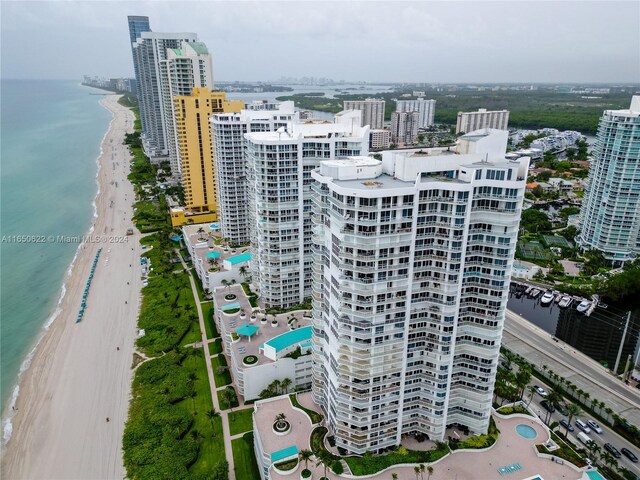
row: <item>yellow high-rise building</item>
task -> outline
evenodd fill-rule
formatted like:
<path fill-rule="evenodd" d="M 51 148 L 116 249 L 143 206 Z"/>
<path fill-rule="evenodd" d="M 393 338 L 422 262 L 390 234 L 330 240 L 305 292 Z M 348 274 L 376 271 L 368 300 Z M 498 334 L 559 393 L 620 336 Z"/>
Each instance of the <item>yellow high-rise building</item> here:
<path fill-rule="evenodd" d="M 200 223 L 218 220 L 217 190 L 213 150 L 209 129 L 209 118 L 216 113 L 238 112 L 244 108 L 244 101 L 227 101 L 225 93 L 218 91 L 210 91 L 206 88 L 195 87 L 189 96 L 174 96 L 175 124 L 179 158 L 181 166 L 185 198 L 185 208 L 171 208 L 172 225 L 177 226 L 189 223 Z"/>

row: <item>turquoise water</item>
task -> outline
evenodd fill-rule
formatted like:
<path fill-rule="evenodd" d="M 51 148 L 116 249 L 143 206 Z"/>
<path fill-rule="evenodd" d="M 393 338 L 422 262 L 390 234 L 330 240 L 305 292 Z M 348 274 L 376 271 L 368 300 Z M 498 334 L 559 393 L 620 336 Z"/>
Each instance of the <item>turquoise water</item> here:
<path fill-rule="evenodd" d="M 205 257 L 210 258 L 217 258 L 221 256 L 222 255 L 218 252 L 212 251 L 214 252 L 207 252 L 209 253 L 205 254 Z"/>
<path fill-rule="evenodd" d="M 0 205 L 2 242 L 0 248 L 2 322 L 0 326 L 0 391 L 3 411 L 12 394 L 20 368 L 42 330 L 55 311 L 67 270 L 76 252 L 77 244 L 51 243 L 11 243 L 12 235 L 81 235 L 87 232 L 92 223 L 93 209 L 92 202 L 97 191 L 95 180 L 100 145 L 112 115 L 98 104 L 101 97 L 88 93 L 105 93 L 99 90 L 81 86 L 75 81 L 44 81 L 0 80 L 2 133 L 1 144 L 1 186 Z"/>
<path fill-rule="evenodd" d="M 252 258 L 252 254 L 247 252 L 237 256 L 229 257 L 225 260 L 227 261 L 232 265 L 251 260 Z"/>
<path fill-rule="evenodd" d="M 594 470 L 587 472 L 587 476 L 588 476 L 590 480 L 606 480 L 604 476 L 601 475 L 598 471 Z"/>
<path fill-rule="evenodd" d="M 271 346 L 278 352 L 290 346 L 306 340 L 310 340 L 312 336 L 312 326 L 308 326 L 284 333 L 264 343 Z"/>
<path fill-rule="evenodd" d="M 536 438 L 537 434 L 535 429 L 528 425 L 522 424 L 520 424 L 516 426 L 516 432 L 522 437 L 528 439 L 532 439 Z"/>
<path fill-rule="evenodd" d="M 286 458 L 291 457 L 298 454 L 297 446 L 294 445 L 281 450 L 275 452 L 271 454 L 271 458 L 272 462 L 277 462 Z"/>

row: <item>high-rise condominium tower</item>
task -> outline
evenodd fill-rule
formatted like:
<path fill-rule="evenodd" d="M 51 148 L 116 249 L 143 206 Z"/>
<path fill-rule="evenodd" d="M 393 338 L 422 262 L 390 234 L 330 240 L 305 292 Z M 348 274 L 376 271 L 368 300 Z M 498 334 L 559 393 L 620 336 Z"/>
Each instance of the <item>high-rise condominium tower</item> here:
<path fill-rule="evenodd" d="M 584 249 L 597 249 L 602 251 L 607 259 L 618 264 L 634 260 L 640 252 L 640 96 L 633 96 L 629 110 L 605 110 L 600 120 L 590 168 L 588 180 L 580 215 L 580 232 L 577 240 L 580 247 Z"/>
<path fill-rule="evenodd" d="M 425 128 L 431 126 L 434 122 L 435 107 L 436 101 L 431 99 L 418 98 L 414 100 L 398 100 L 396 103 L 396 112 L 419 112 L 419 117 L 418 124 L 419 128 Z"/>
<path fill-rule="evenodd" d="M 341 159 L 356 155 L 368 154 L 369 128 L 359 126 L 360 112 L 349 111 L 336 115 L 334 123 L 291 123 L 275 132 L 246 133 L 249 194 L 249 220 L 253 257 L 253 278 L 267 307 L 289 307 L 300 303 L 311 294 L 311 171 L 319 166 L 322 160 Z"/>
<path fill-rule="evenodd" d="M 505 160 L 508 131 L 483 130 L 461 137 L 456 150 L 437 149 L 382 152 L 382 161 L 361 157 L 324 161 L 313 172 L 312 298 L 313 308 L 314 399 L 323 409 L 338 446 L 359 454 L 400 444 L 402 434 L 422 432 L 432 440 L 444 440 L 446 425 L 459 424 L 479 433 L 487 433 L 507 299 L 529 159 Z"/>
<path fill-rule="evenodd" d="M 181 162 L 181 168 L 185 197 L 185 209 L 176 209 L 171 214 L 174 225 L 186 223 L 191 215 L 195 223 L 202 221 L 218 221 L 217 187 L 215 167 L 213 159 L 213 149 L 209 129 L 209 119 L 215 113 L 239 111 L 245 106 L 243 101 L 227 101 L 225 92 L 210 91 L 206 88 L 195 87 L 190 96 L 177 96 L 173 99 L 175 111 L 174 115 L 178 156 Z M 211 214 L 203 218 L 197 214 Z"/>
<path fill-rule="evenodd" d="M 213 140 L 215 172 L 217 180 L 218 199 L 222 232 L 224 237 L 237 244 L 245 244 L 250 242 L 249 227 L 247 165 L 244 133 L 254 132 L 270 132 L 286 126 L 291 122 L 296 122 L 298 114 L 294 112 L 294 102 L 284 102 L 279 104 L 257 102 L 247 105 L 248 108 L 230 113 L 213 115 L 210 121 L 211 136 Z"/>
<path fill-rule="evenodd" d="M 139 72 L 138 98 L 144 116 L 142 138 L 145 151 L 150 157 L 169 157 L 170 147 L 175 153 L 175 136 L 173 114 L 173 97 L 179 95 L 189 95 L 193 87 L 204 87 L 211 88 L 213 84 L 212 75 L 211 59 L 204 45 L 197 41 L 197 35 L 192 33 L 171 33 L 143 32 L 134 45 L 134 57 Z M 173 159 L 172 172 L 179 176 L 179 166 L 177 157 Z"/>
<path fill-rule="evenodd" d="M 415 142 L 418 134 L 419 120 L 420 113 L 415 111 L 410 111 L 408 112 L 393 112 L 391 116 L 391 140 L 394 143 L 411 144 Z"/>
<path fill-rule="evenodd" d="M 384 126 L 385 100 L 374 99 L 370 98 L 371 99 L 352 101 L 344 101 L 344 110 L 358 110 L 362 112 L 361 121 L 361 126 L 368 126 L 372 129 L 382 129 Z"/>
<path fill-rule="evenodd" d="M 508 125 L 509 111 L 505 110 L 497 111 L 488 111 L 485 109 L 480 109 L 476 112 L 458 112 L 456 129 L 456 133 L 465 133 L 472 132 L 479 129 L 490 128 L 495 129 L 508 130 Z"/>
<path fill-rule="evenodd" d="M 134 71 L 136 82 L 136 87 L 135 91 L 137 95 L 139 80 L 138 66 L 134 56 L 134 45 L 136 41 L 140 36 L 142 32 L 147 32 L 151 31 L 149 20 L 149 17 L 143 16 L 127 16 L 128 23 L 133 62 L 134 66 Z M 142 105 L 140 104 L 139 106 L 141 114 L 141 121 L 145 117 L 142 114 Z M 141 124 L 144 130 L 144 123 Z"/>

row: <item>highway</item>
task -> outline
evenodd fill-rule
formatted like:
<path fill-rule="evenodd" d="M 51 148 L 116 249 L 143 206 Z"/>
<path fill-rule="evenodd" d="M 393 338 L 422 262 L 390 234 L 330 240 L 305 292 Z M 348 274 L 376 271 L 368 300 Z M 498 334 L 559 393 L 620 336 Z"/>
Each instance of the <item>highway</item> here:
<path fill-rule="evenodd" d="M 579 351 L 559 340 L 554 340 L 553 336 L 513 312 L 507 309 L 502 344 L 510 350 L 520 355 L 540 369 L 544 364 L 554 372 L 590 394 L 590 398 L 602 401 L 618 415 L 625 418 L 636 426 L 640 425 L 640 391 L 625 384 L 611 374 L 609 370 Z"/>

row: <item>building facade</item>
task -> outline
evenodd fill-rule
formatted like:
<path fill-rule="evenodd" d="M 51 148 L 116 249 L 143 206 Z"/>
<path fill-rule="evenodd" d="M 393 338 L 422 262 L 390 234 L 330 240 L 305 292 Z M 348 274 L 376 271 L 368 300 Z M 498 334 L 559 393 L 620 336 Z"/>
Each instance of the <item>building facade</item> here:
<path fill-rule="evenodd" d="M 476 112 L 458 112 L 456 129 L 456 133 L 465 133 L 472 132 L 479 129 L 489 128 L 503 130 L 507 130 L 508 128 L 509 111 L 505 110 L 495 111 L 488 111 L 485 109 L 480 109 Z"/>
<path fill-rule="evenodd" d="M 215 214 L 206 221 L 218 221 L 219 212 L 218 207 L 217 178 L 213 159 L 214 155 L 209 128 L 209 118 L 216 113 L 240 111 L 245 106 L 243 101 L 227 101 L 225 92 L 210 91 L 206 88 L 195 87 L 190 96 L 177 96 L 173 98 L 175 126 L 177 146 L 177 155 L 180 160 L 185 198 L 185 209 L 192 214 L 210 213 Z"/>
<path fill-rule="evenodd" d="M 606 110 L 601 117 L 589 170 L 589 175 L 580 214 L 580 232 L 577 238 L 578 245 L 584 250 L 597 249 L 603 252 L 606 259 L 617 264 L 628 262 L 636 258 L 640 252 L 640 96 L 633 96 L 629 110 Z"/>
<path fill-rule="evenodd" d="M 313 171 L 313 233 L 312 237 L 314 358 L 313 397 L 322 406 L 337 446 L 358 454 L 398 445 L 403 434 L 422 433 L 432 440 L 444 440 L 446 426 L 455 424 L 468 427 L 473 432 L 486 433 L 489 426 L 493 390 L 529 159 L 505 160 L 507 131 L 485 130 L 461 137 L 455 151 L 436 149 L 383 152 L 381 161 L 366 157 L 321 162 L 320 168 Z"/>
<path fill-rule="evenodd" d="M 374 99 L 370 98 L 371 99 L 352 101 L 345 100 L 343 106 L 345 110 L 358 110 L 362 112 L 361 121 L 360 126 L 368 126 L 372 129 L 382 129 L 384 126 L 385 100 Z"/>
<path fill-rule="evenodd" d="M 409 112 L 393 112 L 391 116 L 391 142 L 399 144 L 409 145 L 414 143 L 416 141 L 418 133 L 420 112 L 411 111 Z"/>
<path fill-rule="evenodd" d="M 260 102 L 253 102 L 244 110 L 233 113 L 213 115 L 210 121 L 210 129 L 214 150 L 214 166 L 217 183 L 220 220 L 223 236 L 236 244 L 246 244 L 250 242 L 249 227 L 247 168 L 244 134 L 252 132 L 271 132 L 285 127 L 291 122 L 297 121 L 297 114 L 294 110 L 294 102 L 283 102 L 279 104 Z"/>
<path fill-rule="evenodd" d="M 434 124 L 435 107 L 436 101 L 432 99 L 419 98 L 414 100 L 398 100 L 396 103 L 396 112 L 419 112 L 418 127 L 421 128 L 426 128 Z"/>
<path fill-rule="evenodd" d="M 164 108 L 165 128 L 168 137 L 166 142 L 172 173 L 176 178 L 181 178 L 181 168 L 182 164 L 178 147 L 178 133 L 176 127 L 175 108 L 173 99 L 178 96 L 190 96 L 194 87 L 205 89 L 205 91 L 213 89 L 213 78 L 212 59 L 205 44 L 201 42 L 187 42 L 183 41 L 180 48 L 168 49 L 167 54 L 167 60 L 161 63 L 163 95 L 162 103 Z M 205 128 L 205 135 L 208 135 L 208 128 Z"/>
<path fill-rule="evenodd" d="M 140 105 L 143 128 L 141 138 L 145 153 L 154 160 L 168 159 L 169 151 L 168 142 L 174 138 L 173 128 L 167 128 L 172 125 L 173 105 L 171 98 L 171 86 L 169 80 L 170 69 L 167 62 L 170 50 L 185 48 L 184 43 L 197 42 L 197 35 L 192 33 L 172 33 L 142 32 L 133 46 L 134 57 L 137 67 L 137 74 L 138 100 Z M 179 94 L 188 95 L 192 89 L 185 89 Z"/>
<path fill-rule="evenodd" d="M 370 131 L 370 141 L 369 145 L 371 149 L 384 149 L 389 148 L 391 141 L 391 131 L 384 129 L 375 129 Z"/>
<path fill-rule="evenodd" d="M 133 91 L 138 95 L 138 85 L 140 81 L 139 76 L 138 65 L 135 58 L 134 49 L 134 45 L 142 32 L 150 32 L 151 29 L 149 21 L 149 17 L 143 16 L 127 16 L 130 39 L 130 42 L 134 67 L 135 83 L 135 88 Z M 143 107 L 139 101 L 139 105 L 141 122 L 144 122 Z M 141 123 L 142 127 L 144 131 L 144 123 Z"/>
<path fill-rule="evenodd" d="M 322 160 L 340 159 L 355 155 L 364 155 L 368 154 L 369 128 L 357 126 L 360 112 L 348 111 L 336 116 L 336 123 L 291 123 L 275 132 L 246 133 L 248 172 L 250 234 L 254 257 L 252 277 L 258 288 L 260 297 L 267 307 L 289 307 L 302 303 L 311 293 L 311 261 L 311 171 L 319 166 Z"/>

